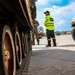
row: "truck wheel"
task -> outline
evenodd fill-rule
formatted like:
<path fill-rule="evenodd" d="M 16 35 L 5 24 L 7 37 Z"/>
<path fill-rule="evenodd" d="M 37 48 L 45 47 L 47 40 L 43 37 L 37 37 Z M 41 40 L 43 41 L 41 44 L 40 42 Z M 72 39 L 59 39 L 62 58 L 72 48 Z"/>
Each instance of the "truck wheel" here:
<path fill-rule="evenodd" d="M 16 71 L 16 65 L 15 52 L 14 44 L 11 32 L 9 27 L 7 25 L 3 27 L 0 27 L 0 75 L 15 75 Z"/>
<path fill-rule="evenodd" d="M 22 54 L 21 43 L 20 36 L 17 30 L 15 32 L 15 42 L 16 54 L 16 63 L 17 69 L 20 68 L 20 67 L 22 63 Z"/>
<path fill-rule="evenodd" d="M 75 26 L 72 31 L 72 37 L 75 42 Z"/>

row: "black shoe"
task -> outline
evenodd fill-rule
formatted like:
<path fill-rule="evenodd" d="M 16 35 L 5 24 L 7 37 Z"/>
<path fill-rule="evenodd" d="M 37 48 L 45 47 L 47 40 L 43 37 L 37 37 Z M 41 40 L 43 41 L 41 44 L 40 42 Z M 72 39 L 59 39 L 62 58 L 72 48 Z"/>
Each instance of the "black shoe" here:
<path fill-rule="evenodd" d="M 37 44 L 39 45 L 39 41 Z"/>
<path fill-rule="evenodd" d="M 35 43 L 32 44 L 35 45 Z"/>
<path fill-rule="evenodd" d="M 47 44 L 46 47 L 50 47 L 52 46 Z"/>
<path fill-rule="evenodd" d="M 56 47 L 56 45 L 52 45 L 55 47 Z"/>

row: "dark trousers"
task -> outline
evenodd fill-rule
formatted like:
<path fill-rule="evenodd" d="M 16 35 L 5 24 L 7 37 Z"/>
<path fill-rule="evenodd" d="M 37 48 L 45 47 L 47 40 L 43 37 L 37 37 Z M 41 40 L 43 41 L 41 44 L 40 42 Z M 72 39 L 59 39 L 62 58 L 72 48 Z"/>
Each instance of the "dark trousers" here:
<path fill-rule="evenodd" d="M 37 43 L 39 46 L 39 40 L 37 27 L 35 27 L 33 31 L 33 36 L 32 34 L 33 40 L 33 44 L 35 44 L 35 40 L 34 35 L 36 36 Z"/>
<path fill-rule="evenodd" d="M 48 45 L 51 45 L 51 39 L 52 37 L 53 45 L 54 46 L 56 46 L 56 40 L 54 32 L 54 30 L 46 30 L 47 37 Z"/>

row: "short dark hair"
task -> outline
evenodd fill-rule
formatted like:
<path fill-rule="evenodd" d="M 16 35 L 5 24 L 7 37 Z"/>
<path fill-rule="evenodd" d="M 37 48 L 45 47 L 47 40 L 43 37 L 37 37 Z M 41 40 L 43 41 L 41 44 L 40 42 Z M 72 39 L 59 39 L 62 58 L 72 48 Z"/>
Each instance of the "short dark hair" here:
<path fill-rule="evenodd" d="M 51 13 L 49 11 L 45 11 L 44 14 L 47 13 Z"/>

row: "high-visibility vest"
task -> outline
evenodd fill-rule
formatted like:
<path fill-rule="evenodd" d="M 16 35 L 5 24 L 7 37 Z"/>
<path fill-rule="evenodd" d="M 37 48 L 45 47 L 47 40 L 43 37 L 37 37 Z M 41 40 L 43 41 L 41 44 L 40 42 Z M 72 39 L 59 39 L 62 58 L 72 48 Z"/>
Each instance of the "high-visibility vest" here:
<path fill-rule="evenodd" d="M 44 24 L 46 28 L 46 30 L 54 30 L 54 19 L 49 15 L 47 16 L 46 16 Z"/>

